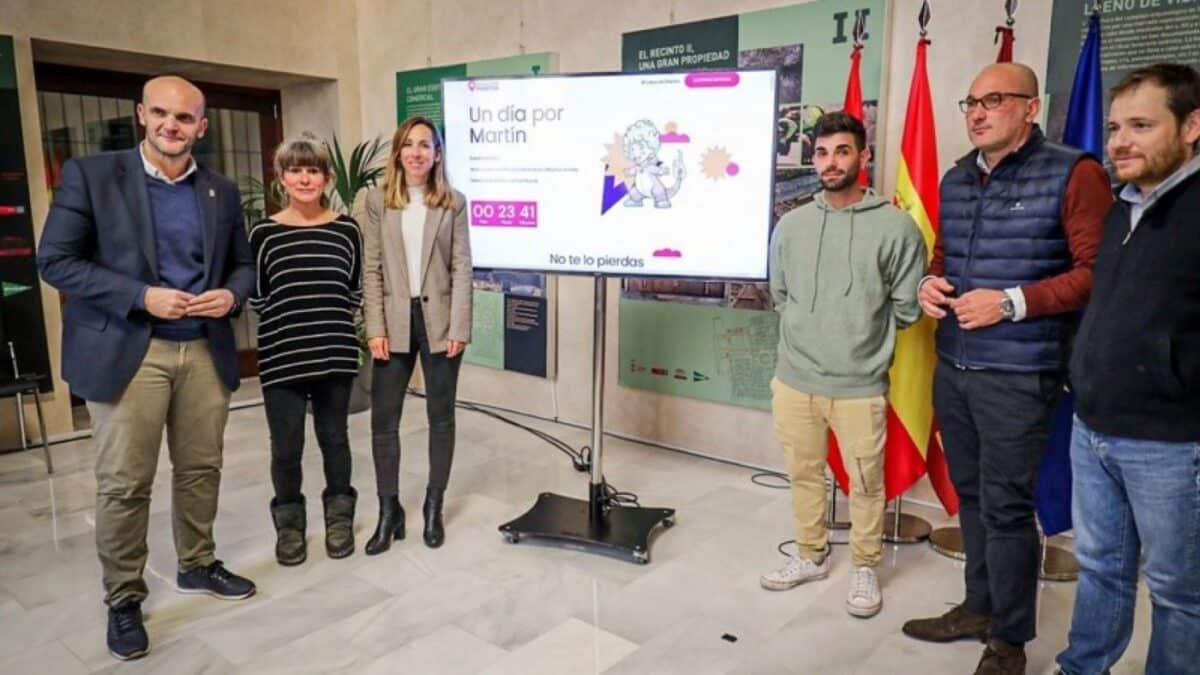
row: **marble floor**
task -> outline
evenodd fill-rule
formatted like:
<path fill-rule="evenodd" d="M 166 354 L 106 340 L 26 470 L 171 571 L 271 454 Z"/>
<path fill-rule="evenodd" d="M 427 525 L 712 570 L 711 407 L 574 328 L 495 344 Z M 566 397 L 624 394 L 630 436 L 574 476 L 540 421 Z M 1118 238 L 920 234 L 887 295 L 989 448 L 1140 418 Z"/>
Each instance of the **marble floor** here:
<path fill-rule="evenodd" d="M 232 411 L 228 428 L 220 508 L 216 528 L 219 556 L 233 569 L 258 582 L 258 596 L 235 603 L 174 593 L 168 460 L 161 460 L 150 522 L 149 597 L 144 606 L 153 652 L 143 660 L 122 664 L 108 656 L 104 643 L 105 619 L 94 547 L 94 452 L 88 439 L 54 446 L 57 474 L 48 479 L 38 452 L 0 455 L 0 674 L 93 672 L 246 673 L 971 673 L 982 649 L 978 644 L 927 645 L 904 638 L 899 629 L 906 618 L 942 612 L 962 595 L 961 566 L 922 545 L 888 547 L 881 573 L 885 602 L 882 613 L 870 620 L 851 619 L 842 608 L 850 568 L 846 549 L 837 548 L 830 579 L 778 594 L 759 589 L 758 575 L 782 561 L 775 545 L 790 536 L 788 493 L 752 484 L 750 470 L 616 439 L 606 443 L 605 473 L 618 488 L 636 492 L 644 505 L 678 508 L 677 525 L 654 540 L 651 563 L 645 566 L 531 543 L 507 544 L 496 526 L 522 513 L 542 490 L 584 497 L 587 481 L 560 453 L 527 433 L 473 412 L 459 412 L 459 445 L 446 508 L 447 543 L 433 551 L 420 542 L 420 500 L 428 464 L 423 450 L 427 435 L 422 413 L 407 416 L 401 428 L 405 454 L 400 487 L 413 534 L 384 555 L 369 558 L 360 551 L 376 519 L 367 413 L 350 418 L 356 484 L 363 496 L 355 526 L 360 550 L 347 560 L 328 560 L 321 545 L 319 455 L 310 431 L 307 458 L 310 556 L 296 569 L 274 563 L 266 427 L 261 406 Z M 1064 645 L 1075 585 L 1045 583 L 1040 592 L 1039 639 L 1029 646 L 1030 673 L 1050 672 L 1053 655 Z M 1139 673 L 1147 642 L 1148 602 L 1142 589 L 1135 638 L 1117 673 Z M 577 447 L 588 441 L 586 431 L 547 422 L 522 420 Z M 940 525 L 945 516 L 919 507 L 914 510 Z"/>

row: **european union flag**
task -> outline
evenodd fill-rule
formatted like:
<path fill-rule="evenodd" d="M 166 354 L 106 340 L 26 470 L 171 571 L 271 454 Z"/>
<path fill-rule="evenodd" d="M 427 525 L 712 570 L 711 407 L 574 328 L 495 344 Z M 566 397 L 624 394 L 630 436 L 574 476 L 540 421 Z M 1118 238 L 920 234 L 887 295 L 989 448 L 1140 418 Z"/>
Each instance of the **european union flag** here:
<path fill-rule="evenodd" d="M 1103 90 L 1100 64 L 1101 36 L 1100 14 L 1094 11 L 1090 17 L 1088 32 L 1080 54 L 1073 83 L 1062 142 L 1088 152 L 1102 162 L 1104 129 Z M 1067 391 L 1061 398 L 1052 418 L 1049 445 L 1039 468 L 1035 497 L 1036 508 L 1043 530 L 1048 537 L 1072 528 L 1070 447 L 1074 400 L 1073 392 Z"/>
<path fill-rule="evenodd" d="M 1100 160 L 1103 156 L 1103 133 L 1105 125 L 1103 105 L 1104 101 L 1100 59 L 1101 43 L 1101 26 L 1099 13 L 1095 12 L 1090 16 L 1088 32 L 1077 64 L 1063 136 L 1063 142 L 1093 154 Z"/>

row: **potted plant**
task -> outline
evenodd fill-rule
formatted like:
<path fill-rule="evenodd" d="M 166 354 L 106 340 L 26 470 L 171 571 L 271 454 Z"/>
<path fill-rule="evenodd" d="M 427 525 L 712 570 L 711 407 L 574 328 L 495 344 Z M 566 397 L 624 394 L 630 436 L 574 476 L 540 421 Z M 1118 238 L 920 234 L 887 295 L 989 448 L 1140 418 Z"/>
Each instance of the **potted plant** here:
<path fill-rule="evenodd" d="M 378 138 L 360 143 L 354 147 L 347 158 L 343 153 L 340 143 L 335 135 L 331 146 L 327 143 L 333 166 L 333 208 L 349 215 L 359 191 L 375 186 L 384 175 L 385 169 L 383 164 L 387 155 L 388 143 Z M 359 345 L 359 368 L 350 399 L 350 413 L 357 413 L 370 408 L 371 392 L 372 363 L 367 345 L 364 319 L 361 309 L 356 313 L 355 322 Z"/>
<path fill-rule="evenodd" d="M 241 206 L 244 216 L 247 229 L 266 215 L 268 199 L 273 206 L 283 203 L 284 195 L 282 185 L 277 181 L 272 181 L 271 185 L 266 185 L 260 180 L 252 176 L 245 176 L 240 181 L 239 190 L 241 197 Z"/>

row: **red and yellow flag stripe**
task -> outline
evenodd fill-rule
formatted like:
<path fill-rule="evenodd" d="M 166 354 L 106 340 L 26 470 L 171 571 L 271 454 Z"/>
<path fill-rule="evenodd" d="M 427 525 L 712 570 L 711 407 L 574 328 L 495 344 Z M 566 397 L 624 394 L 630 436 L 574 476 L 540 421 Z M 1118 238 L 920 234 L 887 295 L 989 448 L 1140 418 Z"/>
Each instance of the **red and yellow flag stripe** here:
<path fill-rule="evenodd" d="M 925 316 L 920 322 L 898 334 L 895 358 L 890 373 L 891 385 L 889 400 L 900 429 L 889 428 L 889 433 L 895 432 L 895 443 L 904 445 L 919 453 L 932 485 L 947 512 L 954 515 L 958 509 L 958 500 L 949 476 L 948 468 L 937 430 L 932 401 L 932 381 L 937 359 L 934 344 L 935 321 Z M 921 231 L 931 256 L 939 227 L 939 177 L 935 125 L 927 69 L 927 48 L 930 41 L 923 38 L 918 41 L 903 136 L 894 202 L 909 213 Z"/>

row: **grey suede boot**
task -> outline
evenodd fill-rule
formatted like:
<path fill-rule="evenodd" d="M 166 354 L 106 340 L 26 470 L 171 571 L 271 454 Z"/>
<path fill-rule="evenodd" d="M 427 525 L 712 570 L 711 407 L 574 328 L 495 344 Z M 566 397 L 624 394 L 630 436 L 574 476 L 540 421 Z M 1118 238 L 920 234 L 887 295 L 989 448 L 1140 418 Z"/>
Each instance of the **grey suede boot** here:
<path fill-rule="evenodd" d="M 280 504 L 273 498 L 270 508 L 277 535 L 275 554 L 279 564 L 287 566 L 299 565 L 305 561 L 307 556 L 306 535 L 306 516 L 305 503 L 302 496 L 302 501 Z"/>
<path fill-rule="evenodd" d="M 323 494 L 325 526 L 325 542 L 327 553 L 330 558 L 343 558 L 352 554 L 354 550 L 354 539 L 353 526 L 357 493 L 352 487 L 349 494 L 335 495 Z"/>

